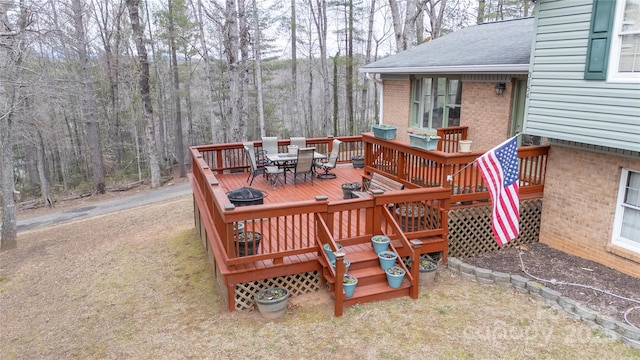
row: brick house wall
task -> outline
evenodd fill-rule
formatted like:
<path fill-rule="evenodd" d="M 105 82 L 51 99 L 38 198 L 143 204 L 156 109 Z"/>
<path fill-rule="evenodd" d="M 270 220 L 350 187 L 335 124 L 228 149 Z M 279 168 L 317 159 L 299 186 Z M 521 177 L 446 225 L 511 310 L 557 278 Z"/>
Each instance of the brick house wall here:
<path fill-rule="evenodd" d="M 383 117 L 383 123 L 391 125 L 397 126 L 396 140 L 410 142 L 406 131 L 409 126 L 410 118 L 411 88 L 409 80 L 393 81 L 388 80 L 383 83 L 384 88 Z"/>
<path fill-rule="evenodd" d="M 633 276 L 640 277 L 640 254 L 610 245 L 619 183 L 622 168 L 640 170 L 640 160 L 556 146 L 552 146 L 549 153 L 545 184 L 540 233 L 540 242 L 567 253 L 594 261 Z"/>
<path fill-rule="evenodd" d="M 460 126 L 468 126 L 468 139 L 473 140 L 471 151 L 478 151 L 487 150 L 497 145 L 508 138 L 511 120 L 512 104 L 512 83 L 506 83 L 506 88 L 503 94 L 499 96 L 495 93 L 495 87 L 496 83 L 486 82 L 464 82 L 463 87 Z"/>
<path fill-rule="evenodd" d="M 507 139 L 509 133 L 511 114 L 511 97 L 512 87 L 510 83 L 506 83 L 506 88 L 502 96 L 497 96 L 494 89 L 496 82 L 463 82 L 460 126 L 469 126 L 468 138 L 473 141 L 471 151 L 487 150 Z M 409 142 L 407 131 L 410 123 L 411 103 L 411 84 L 409 80 L 384 80 L 383 120 L 385 124 L 393 125 L 399 127 L 395 139 L 405 142 Z"/>

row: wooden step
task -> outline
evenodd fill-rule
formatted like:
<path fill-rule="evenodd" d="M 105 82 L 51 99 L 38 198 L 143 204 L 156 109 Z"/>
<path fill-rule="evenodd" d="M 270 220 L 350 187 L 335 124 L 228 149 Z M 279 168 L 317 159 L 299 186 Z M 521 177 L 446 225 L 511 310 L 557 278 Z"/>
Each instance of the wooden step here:
<path fill-rule="evenodd" d="M 344 306 L 349 306 L 360 303 L 365 303 L 375 301 L 386 300 L 399 297 L 410 296 L 410 283 L 405 277 L 400 287 L 396 289 L 389 287 L 385 278 L 384 282 L 375 283 L 366 285 L 362 285 L 358 283 L 355 289 L 354 294 L 351 298 L 344 298 Z M 335 299 L 335 292 L 331 292 L 331 296 Z"/>
<path fill-rule="evenodd" d="M 411 283 L 407 278 L 403 279 L 401 286 L 396 289 L 389 287 L 385 273 L 380 266 L 377 255 L 373 250 L 371 246 L 367 244 L 363 244 L 356 246 L 347 246 L 342 249 L 346 252 L 346 257 L 351 263 L 348 273 L 358 278 L 358 283 L 352 297 L 344 300 L 343 305 L 346 306 L 374 301 L 386 300 L 399 297 L 410 296 L 411 288 Z M 329 288 L 330 295 L 335 299 L 335 290 L 336 280 L 330 270 L 324 259 L 319 259 L 323 267 L 322 275 Z"/>

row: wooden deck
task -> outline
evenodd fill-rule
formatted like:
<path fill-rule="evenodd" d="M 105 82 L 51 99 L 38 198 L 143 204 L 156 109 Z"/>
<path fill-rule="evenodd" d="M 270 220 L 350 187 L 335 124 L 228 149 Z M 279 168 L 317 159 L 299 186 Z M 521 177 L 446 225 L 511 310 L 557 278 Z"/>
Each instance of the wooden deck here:
<path fill-rule="evenodd" d="M 440 252 L 446 262 L 448 243 L 448 213 L 452 203 L 476 203 L 488 200 L 488 192 L 480 190 L 481 180 L 471 166 L 459 174 L 452 185 L 471 191 L 452 195 L 453 188 L 442 188 L 441 184 L 449 185 L 447 177 L 475 160 L 481 153 L 462 154 L 419 150 L 397 141 L 376 139 L 370 133 L 355 137 L 342 137 L 338 167 L 331 171 L 337 175 L 335 179 L 299 178 L 294 182 L 292 174 L 287 174 L 287 184 L 275 186 L 260 175 L 249 185 L 246 161 L 240 143 L 199 146 L 190 149 L 193 162 L 192 186 L 194 191 L 194 206 L 196 226 L 214 268 L 217 282 L 224 287 L 229 311 L 251 307 L 253 294 L 262 287 L 284 283 L 298 293 L 308 290 L 307 283 L 318 289 L 318 274 L 322 284 L 327 284 L 335 301 L 335 314 L 340 316 L 344 305 L 403 296 L 418 297 L 418 268 L 410 269 L 401 261 L 408 273 L 400 290 L 389 290 L 371 249 L 370 238 L 376 234 L 385 234 L 391 238 L 393 250 L 408 263 L 416 263 L 424 253 Z M 521 173 L 521 194 L 542 195 L 547 147 L 519 149 Z M 406 190 L 391 191 L 360 199 L 343 199 L 342 184 L 361 181 L 374 172 L 403 183 Z M 341 279 L 344 272 L 344 262 L 338 259 L 334 270 L 322 246 L 330 246 L 335 252 L 340 244 L 344 250 L 339 259 L 346 257 L 352 261 L 350 270 L 362 276 L 353 299 L 344 299 Z M 235 206 L 228 200 L 227 192 L 249 186 L 266 194 L 261 205 Z M 317 138 L 307 140 L 320 151 L 329 152 L 332 138 Z M 354 169 L 349 160 L 353 154 L 365 154 L 365 169 Z M 236 241 L 240 233 L 247 238 L 248 232 L 260 233 L 260 244 Z M 256 149 L 262 145 L 255 142 Z M 282 140 L 280 146 L 288 143 Z"/>

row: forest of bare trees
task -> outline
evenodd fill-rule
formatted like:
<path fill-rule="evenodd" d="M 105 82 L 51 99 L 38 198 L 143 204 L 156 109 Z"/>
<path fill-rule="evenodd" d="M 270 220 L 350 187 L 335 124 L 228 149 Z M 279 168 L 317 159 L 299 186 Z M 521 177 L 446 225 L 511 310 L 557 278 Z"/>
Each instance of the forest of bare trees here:
<path fill-rule="evenodd" d="M 188 145 L 256 140 L 265 135 L 284 137 L 299 136 L 353 135 L 369 129 L 371 124 L 378 121 L 377 86 L 357 71 L 359 66 L 476 22 L 517 18 L 530 15 L 529 0 L 293 0 L 289 2 L 239 0 L 0 0 L 0 173 L 2 209 L 2 250 L 15 247 L 16 200 L 39 199 L 41 204 L 52 206 L 57 196 L 79 193 L 103 193 L 116 183 L 147 182 L 155 188 L 174 166 L 185 177 Z"/>

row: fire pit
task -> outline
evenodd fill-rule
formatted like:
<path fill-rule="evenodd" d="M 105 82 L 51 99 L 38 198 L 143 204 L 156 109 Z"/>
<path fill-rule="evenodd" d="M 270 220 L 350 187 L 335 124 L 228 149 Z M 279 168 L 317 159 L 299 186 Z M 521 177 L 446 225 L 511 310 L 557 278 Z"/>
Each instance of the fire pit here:
<path fill-rule="evenodd" d="M 263 200 L 267 195 L 266 193 L 260 190 L 248 187 L 244 187 L 228 192 L 227 195 L 229 201 L 236 206 L 240 206 L 257 205 L 263 204 Z"/>

